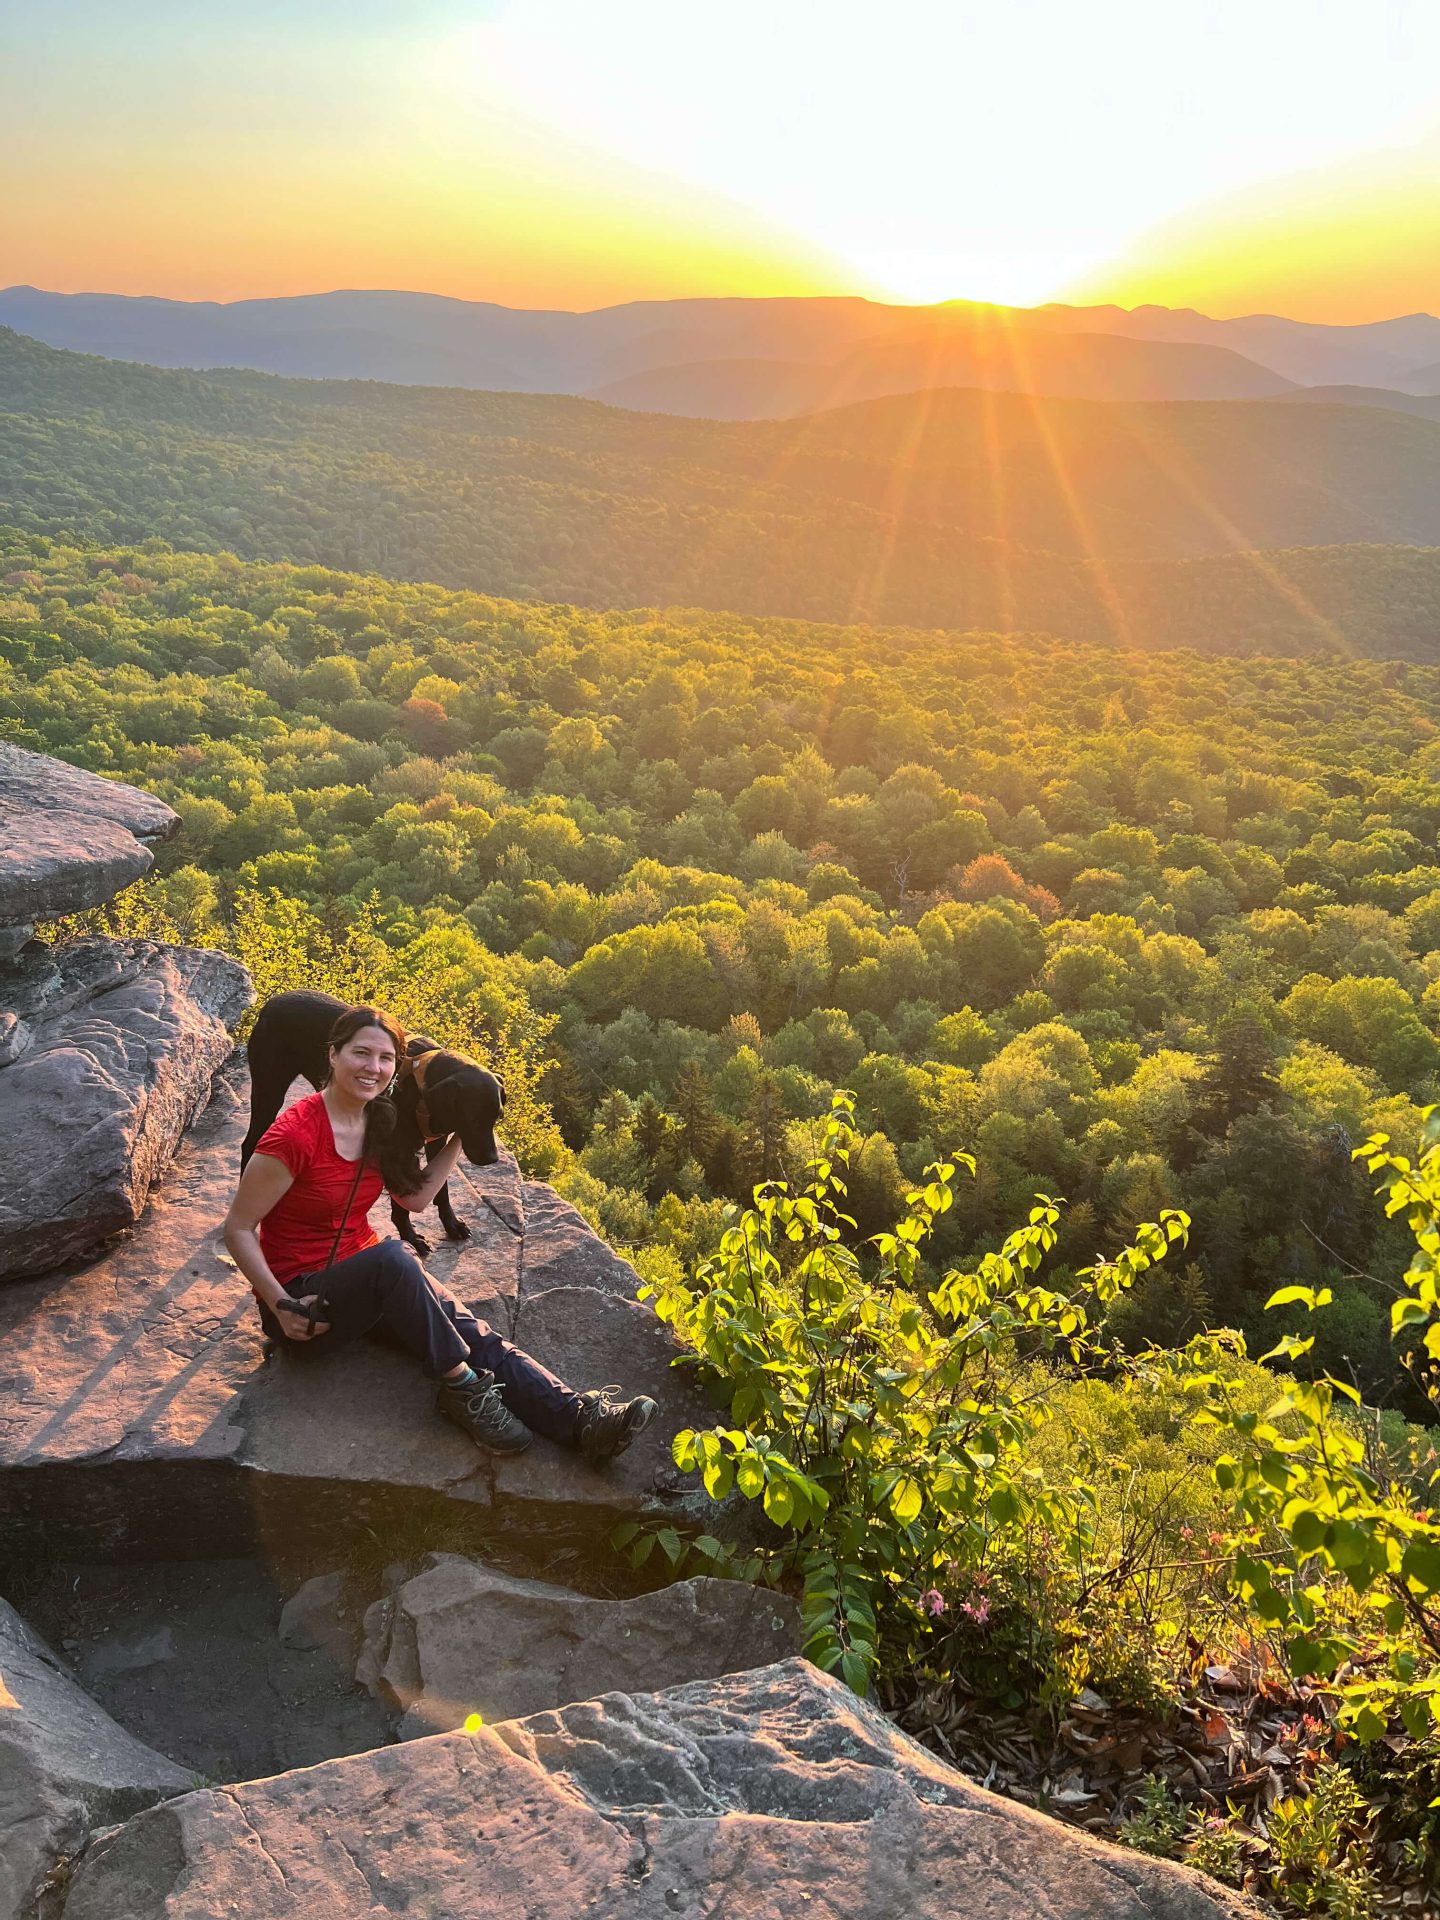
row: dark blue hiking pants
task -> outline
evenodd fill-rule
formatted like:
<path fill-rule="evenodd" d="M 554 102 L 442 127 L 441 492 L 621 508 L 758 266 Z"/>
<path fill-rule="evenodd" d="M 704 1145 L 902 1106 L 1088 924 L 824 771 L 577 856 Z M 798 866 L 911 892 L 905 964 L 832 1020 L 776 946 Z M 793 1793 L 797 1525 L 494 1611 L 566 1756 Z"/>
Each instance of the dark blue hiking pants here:
<path fill-rule="evenodd" d="M 419 1359 L 426 1373 L 437 1380 L 463 1362 L 497 1378 L 509 1409 L 532 1430 L 566 1444 L 572 1441 L 581 1404 L 579 1394 L 529 1355 L 502 1337 L 431 1278 L 412 1249 L 399 1239 L 384 1239 L 325 1270 L 324 1276 L 300 1275 L 286 1283 L 285 1291 L 298 1299 L 320 1291 L 325 1305 L 315 1316 L 329 1325 L 329 1331 L 309 1341 L 288 1341 L 273 1315 L 263 1304 L 260 1311 L 265 1332 L 278 1347 L 301 1357 L 340 1346 L 367 1333 L 401 1347 Z"/>

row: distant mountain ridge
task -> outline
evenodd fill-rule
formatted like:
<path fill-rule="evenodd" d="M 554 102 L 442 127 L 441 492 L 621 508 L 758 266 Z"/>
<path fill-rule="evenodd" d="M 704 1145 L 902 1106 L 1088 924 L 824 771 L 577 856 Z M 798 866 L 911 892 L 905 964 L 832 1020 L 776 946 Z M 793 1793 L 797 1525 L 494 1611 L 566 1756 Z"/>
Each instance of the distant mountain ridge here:
<path fill-rule="evenodd" d="M 1405 387 L 1428 362 L 1440 359 L 1440 319 L 1424 313 L 1350 326 L 1298 321 L 1275 315 L 1254 315 L 1217 321 L 1195 311 L 1149 306 L 1128 310 L 1112 306 L 1082 308 L 1054 305 L 1033 310 L 1039 320 L 1078 331 L 1097 331 L 1133 338 L 1225 346 L 1300 385 L 1344 385 Z"/>
<path fill-rule="evenodd" d="M 1263 315 L 1228 321 L 1166 308 L 1005 308 L 964 301 L 912 309 L 855 298 L 703 299 L 632 303 L 585 313 L 515 309 L 427 294 L 360 290 L 214 304 L 99 294 L 60 295 L 25 286 L 0 290 L 0 323 L 52 346 L 173 368 L 240 367 L 311 379 L 352 378 L 502 391 L 586 394 L 634 408 L 730 418 L 770 417 L 930 386 L 966 385 L 1095 399 L 1270 398 L 1294 384 L 1348 384 L 1425 392 L 1424 378 L 1440 385 L 1440 319 L 1418 315 L 1356 327 L 1330 327 Z"/>
<path fill-rule="evenodd" d="M 1270 399 L 1291 392 L 1291 383 L 1224 347 L 1131 340 L 1100 334 L 978 329 L 955 332 L 906 332 L 864 343 L 834 364 L 810 365 L 771 361 L 709 361 L 647 370 L 591 390 L 590 397 L 634 410 L 666 412 L 721 419 L 758 420 L 826 410 L 864 400 L 946 388 L 967 388 L 1059 398 L 1106 400 Z"/>
<path fill-rule="evenodd" d="M 1096 402 L 967 390 L 928 391 L 785 420 L 731 423 L 632 412 L 574 397 L 162 370 L 55 350 L 0 328 L 0 521 L 36 533 L 136 546 L 135 573 L 144 575 L 143 542 L 355 570 L 595 609 L 682 606 L 833 622 L 1036 632 L 1243 653 L 1343 648 L 1413 659 L 1440 658 L 1440 423 L 1410 409 L 1275 401 Z"/>

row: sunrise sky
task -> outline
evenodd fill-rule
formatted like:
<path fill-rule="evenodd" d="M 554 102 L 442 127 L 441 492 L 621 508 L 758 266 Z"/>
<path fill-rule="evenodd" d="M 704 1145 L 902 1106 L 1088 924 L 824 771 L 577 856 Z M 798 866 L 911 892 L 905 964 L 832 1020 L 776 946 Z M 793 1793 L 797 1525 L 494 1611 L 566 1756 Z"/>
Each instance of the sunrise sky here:
<path fill-rule="evenodd" d="M 729 0 L 725 8 L 666 0 L 69 0 L 0 0 L 0 283 L 221 299 L 351 286 L 421 289 L 518 305 L 587 308 L 628 299 L 698 294 L 857 293 L 898 300 L 1153 300 L 1225 315 L 1263 310 L 1338 322 L 1440 307 L 1440 8 L 1430 0 L 970 0 Z"/>

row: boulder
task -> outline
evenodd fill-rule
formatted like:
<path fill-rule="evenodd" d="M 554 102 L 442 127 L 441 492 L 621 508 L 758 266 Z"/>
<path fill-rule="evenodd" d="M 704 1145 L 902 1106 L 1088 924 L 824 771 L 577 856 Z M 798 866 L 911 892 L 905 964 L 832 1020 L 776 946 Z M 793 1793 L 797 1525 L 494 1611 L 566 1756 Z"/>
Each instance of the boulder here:
<path fill-rule="evenodd" d="M 820 1920 L 954 1920 L 1208 1920 L 1259 1913 L 1250 1903 L 1186 1869 L 1109 1846 L 984 1791 L 897 1731 L 883 1716 L 798 1659 L 648 1695 L 616 1694 L 471 1733 L 449 1733 L 216 1792 L 193 1793 L 141 1814 L 94 1844 L 73 1878 L 63 1920 L 211 1920 L 230 1913 L 263 1920 L 407 1913 L 418 1920 L 669 1919 L 793 1920 L 798 1913 Z"/>
<path fill-rule="evenodd" d="M 382 1542 L 403 1536 L 405 1553 L 482 1543 L 522 1564 L 539 1549 L 577 1586 L 625 1574 L 606 1541 L 622 1518 L 701 1519 L 709 1503 L 671 1464 L 670 1444 L 677 1427 L 710 1422 L 709 1408 L 670 1362 L 680 1350 L 647 1308 L 583 1287 L 553 1289 L 530 1299 L 522 1293 L 518 1239 L 478 1197 L 493 1191 L 500 1213 L 514 1204 L 513 1177 L 503 1170 L 453 1182 L 457 1210 L 476 1227 L 472 1241 L 437 1244 L 429 1265 L 440 1280 L 487 1312 L 513 1311 L 520 1339 L 582 1387 L 617 1381 L 659 1397 L 663 1413 L 621 1459 L 602 1470 L 541 1438 L 518 1460 L 497 1462 L 436 1415 L 433 1388 L 410 1357 L 368 1341 L 332 1354 L 281 1352 L 266 1362 L 251 1294 L 219 1243 L 218 1228 L 234 1191 L 249 1092 L 238 1062 L 190 1134 L 136 1229 L 83 1271 L 0 1286 L 0 1527 L 29 1553 L 87 1555 L 102 1538 L 108 1551 L 136 1555 L 243 1552 L 248 1542 L 302 1545 L 305 1570 L 339 1564 L 369 1528 Z M 379 1233 L 391 1231 L 384 1201 L 371 1217 Z M 582 1272 L 593 1272 L 598 1254 L 582 1250 Z"/>
<path fill-rule="evenodd" d="M 353 1622 L 349 1580 L 343 1572 L 334 1571 L 307 1579 L 283 1606 L 276 1633 L 282 1644 L 297 1651 L 323 1651 L 340 1667 L 354 1665 L 358 1637 Z"/>
<path fill-rule="evenodd" d="M 614 1691 L 655 1690 L 771 1662 L 797 1650 L 801 1637 L 794 1603 L 769 1591 L 734 1581 L 691 1579 L 633 1598 L 592 1598 L 540 1581 L 517 1578 L 455 1555 L 430 1554 L 421 1573 L 398 1583 L 366 1612 L 357 1679 L 403 1714 L 398 1731 L 403 1738 L 455 1729 L 477 1710 L 488 1724 Z"/>
<path fill-rule="evenodd" d="M 125 1732 L 71 1680 L 53 1653 L 12 1608 L 0 1600 L 0 1920 L 31 1920 L 48 1880 L 53 1887 L 96 1828 L 124 1819 L 163 1797 L 184 1792 L 193 1784 L 191 1776 Z"/>
<path fill-rule="evenodd" d="M 209 1098 L 212 1078 L 233 1048 L 232 1029 L 252 997 L 248 976 L 235 962 L 213 951 L 162 946 L 146 941 L 87 940 L 33 954 L 9 997 L 12 1022 L 0 1034 L 0 1249 L 0 1279 L 43 1271 L 85 1253 L 139 1218 L 154 1184 L 169 1166 L 188 1124 Z"/>
<path fill-rule="evenodd" d="M 149 869 L 154 859 L 144 842 L 167 839 L 178 830 L 179 816 L 153 795 L 0 741 L 0 926 L 15 927 L 101 905 Z"/>

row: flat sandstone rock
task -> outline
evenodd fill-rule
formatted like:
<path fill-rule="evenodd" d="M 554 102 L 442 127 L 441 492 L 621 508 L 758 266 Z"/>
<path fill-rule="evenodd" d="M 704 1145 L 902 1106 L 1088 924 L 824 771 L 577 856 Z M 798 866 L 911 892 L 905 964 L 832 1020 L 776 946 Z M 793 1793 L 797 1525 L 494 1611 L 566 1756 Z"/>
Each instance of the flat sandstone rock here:
<path fill-rule="evenodd" d="M 980 1789 L 894 1729 L 880 1714 L 798 1659 L 748 1673 L 644 1695 L 617 1694 L 469 1734 L 451 1733 L 227 1789 L 194 1793 L 138 1816 L 86 1855 L 65 1902 L 64 1920 L 316 1920 L 401 1913 L 420 1920 L 778 1920 L 1118 1920 L 1217 1920 L 1258 1910 L 1191 1871 L 1094 1841 Z"/>
<path fill-rule="evenodd" d="M 5 1603 L 0 1600 L 0 1920 L 27 1920 L 38 1911 L 39 1891 L 57 1864 L 80 1850 L 95 1829 L 122 1820 L 163 1797 L 186 1792 L 192 1776 L 124 1731 L 70 1678 L 45 1642 Z"/>
<path fill-rule="evenodd" d="M 0 926 L 24 925 L 102 904 L 149 869 L 154 858 L 142 842 L 168 838 L 178 829 L 179 818 L 166 804 L 134 787 L 109 780 L 42 755 L 0 741 Z"/>

